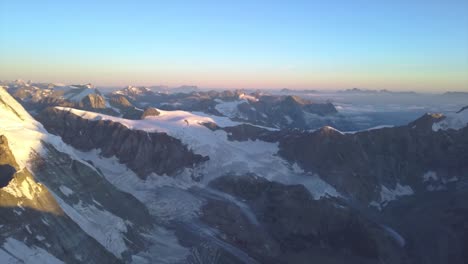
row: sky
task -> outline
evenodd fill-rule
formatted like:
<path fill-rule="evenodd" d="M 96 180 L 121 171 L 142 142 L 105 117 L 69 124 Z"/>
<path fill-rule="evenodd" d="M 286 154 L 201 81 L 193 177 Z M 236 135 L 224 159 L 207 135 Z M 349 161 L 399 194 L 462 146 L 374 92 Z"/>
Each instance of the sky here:
<path fill-rule="evenodd" d="M 74 83 L 92 83 L 98 86 L 151 85 L 195 85 L 206 88 L 280 88 L 303 89 L 338 89 L 353 88 L 425 91 L 468 91 L 468 0 L 417 0 L 367 1 L 363 0 L 243 1 L 190 1 L 137 1 L 45 1 L 0 0 L 0 80 L 20 79 L 47 82 Z"/>

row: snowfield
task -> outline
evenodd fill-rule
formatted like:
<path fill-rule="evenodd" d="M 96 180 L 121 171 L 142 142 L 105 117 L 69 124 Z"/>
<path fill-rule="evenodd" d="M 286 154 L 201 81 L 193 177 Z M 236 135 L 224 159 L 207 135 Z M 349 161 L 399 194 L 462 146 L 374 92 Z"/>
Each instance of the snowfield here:
<path fill-rule="evenodd" d="M 63 211 L 89 235 L 94 238 L 110 252 L 114 254 L 116 257 L 121 258 L 123 253 L 128 249 L 125 243 L 125 234 L 127 231 L 127 226 L 125 221 L 107 211 L 98 209 L 95 205 L 84 205 L 81 200 L 76 204 L 70 205 L 55 194 L 53 194 Z"/>
<path fill-rule="evenodd" d="M 64 263 L 52 255 L 42 248 L 33 246 L 29 247 L 24 243 L 13 238 L 7 238 L 1 246 L 0 251 L 0 263 L 6 263 L 11 264 L 15 263 L 38 264 L 62 264 Z"/>
<path fill-rule="evenodd" d="M 144 120 L 131 120 L 70 108 L 56 107 L 56 109 L 70 112 L 85 119 L 94 120 L 108 120 L 120 123 L 131 129 L 140 130 L 148 132 L 164 132 L 173 137 L 179 139 L 197 154 L 209 156 L 210 160 L 195 168 L 196 172 L 203 175 L 201 184 L 205 184 L 214 179 L 228 173 L 242 174 L 252 172 L 266 179 L 286 184 L 303 184 L 317 200 L 325 195 L 338 196 L 337 191 L 325 182 L 317 175 L 307 175 L 302 171 L 294 170 L 291 165 L 277 155 L 278 150 L 278 144 L 261 141 L 228 141 L 226 132 L 221 130 L 212 131 L 202 124 L 210 121 L 221 127 L 240 125 L 226 117 L 217 117 L 182 111 L 167 111 L 159 110 L 161 115 L 148 117 Z"/>
<path fill-rule="evenodd" d="M 444 114 L 446 117 L 442 120 L 436 123 L 434 123 L 432 127 L 433 131 L 452 129 L 458 130 L 463 128 L 467 126 L 468 124 L 468 110 L 465 110 L 459 113 L 453 113 L 455 112 Z"/>

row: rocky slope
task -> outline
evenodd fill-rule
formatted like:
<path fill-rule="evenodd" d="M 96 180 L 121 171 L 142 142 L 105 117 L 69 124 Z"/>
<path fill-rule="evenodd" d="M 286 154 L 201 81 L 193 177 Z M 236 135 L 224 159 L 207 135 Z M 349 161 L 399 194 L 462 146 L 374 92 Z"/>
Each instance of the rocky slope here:
<path fill-rule="evenodd" d="M 0 250 L 0 259 L 4 263 L 22 262 L 51 263 L 79 263 L 83 261 L 91 263 L 116 263 L 121 262 L 95 240 L 84 232 L 75 222 L 66 215 L 56 200 L 46 187 L 37 181 L 26 168 L 19 168 L 9 148 L 7 138 L 1 135 L 0 152 L 0 162 L 3 166 L 7 165 L 14 168 L 14 173 L 8 183 L 0 189 L 0 240 L 2 246 Z"/>
<path fill-rule="evenodd" d="M 405 239 L 406 243 L 405 250 L 412 260 L 410 263 L 426 263 L 430 264 L 447 263 L 466 263 L 467 258 L 468 240 L 468 207 L 465 201 L 468 198 L 467 179 L 450 183 L 440 190 L 416 194 L 411 196 L 404 197 L 390 204 L 382 211 L 381 222 L 386 223 L 394 227 Z"/>
<path fill-rule="evenodd" d="M 245 203 L 253 214 L 247 214 L 238 205 L 217 200 L 211 200 L 204 205 L 201 219 L 223 232 L 226 240 L 247 252 L 261 263 L 383 263 L 402 263 L 406 258 L 400 244 L 381 226 L 367 219 L 338 199 L 326 199 L 315 200 L 302 185 L 293 185 L 289 186 L 269 181 L 254 175 L 221 177 L 210 183 L 211 187 L 237 198 Z"/>
<path fill-rule="evenodd" d="M 136 107 L 128 100 L 126 96 L 119 94 L 111 94 L 107 96 L 110 106 L 116 111 L 118 115 L 116 116 L 120 116 L 127 119 L 131 119 L 136 120 L 140 119 L 142 114 L 144 111 L 143 110 Z"/>
<path fill-rule="evenodd" d="M 103 96 L 98 94 L 88 94 L 82 99 L 81 100 L 79 103 L 80 108 L 85 109 L 105 109 L 106 107 L 106 102 Z"/>
<path fill-rule="evenodd" d="M 468 119 L 460 113 L 447 116 L 436 114 L 428 114 L 404 126 L 383 128 L 351 133 L 343 133 L 331 127 L 326 127 L 313 131 L 288 130 L 274 131 L 246 124 L 222 128 L 212 123 L 205 124 L 209 129 L 226 131 L 229 140 L 240 141 L 259 140 L 269 142 L 278 142 L 279 146 L 278 155 L 312 174 L 316 174 L 336 188 L 341 193 L 361 203 L 375 202 L 373 204 L 379 206 L 383 205 L 399 196 L 410 195 L 417 191 L 424 191 L 431 188 L 441 188 L 444 183 L 464 178 L 468 175 L 468 166 L 464 160 L 468 160 Z M 433 182 L 429 178 L 434 178 Z"/>
<path fill-rule="evenodd" d="M 160 175 L 167 174 L 173 174 L 183 169 L 192 167 L 196 164 L 202 162 L 208 158 L 193 153 L 177 139 L 171 137 L 164 133 L 150 133 L 142 131 L 129 129 L 121 124 L 110 121 L 105 121 L 99 120 L 93 121 L 82 118 L 72 113 L 54 108 L 48 108 L 41 113 L 38 118 L 47 130 L 52 133 L 61 136 L 65 142 L 83 151 L 88 151 L 94 149 L 101 149 L 102 156 L 109 157 L 116 156 L 120 162 L 125 164 L 131 169 L 138 173 L 141 177 L 145 177 L 153 172 Z"/>
<path fill-rule="evenodd" d="M 386 190 L 407 191 L 409 195 L 413 192 L 401 186 L 410 186 L 414 190 L 425 189 L 424 178 L 427 173 L 434 173 L 440 181 L 447 182 L 468 176 L 468 152 L 468 126 L 458 130 L 445 130 L 433 131 L 432 125 L 444 118 L 438 115 L 427 115 L 405 126 L 378 129 L 351 134 L 344 134 L 332 128 L 326 127 L 313 132 L 298 133 L 286 137 L 280 141 L 280 155 L 291 162 L 295 162 L 306 170 L 316 172 L 328 182 L 344 193 L 358 200 L 370 201 L 375 200 L 385 202 Z"/>
<path fill-rule="evenodd" d="M 116 189 L 99 172 L 84 161 L 73 158 L 73 150 L 67 147 L 58 139 L 46 133 L 39 123 L 35 122 L 7 92 L 0 88 L 0 178 L 2 182 L 0 189 L 0 263 L 119 263 L 130 262 L 136 255 L 148 250 L 151 243 L 146 234 L 154 231 L 152 217 L 145 206 L 132 196 Z M 155 254 L 150 252 L 146 254 L 150 263 Z M 67 151 L 68 153 L 58 151 L 57 148 Z"/>

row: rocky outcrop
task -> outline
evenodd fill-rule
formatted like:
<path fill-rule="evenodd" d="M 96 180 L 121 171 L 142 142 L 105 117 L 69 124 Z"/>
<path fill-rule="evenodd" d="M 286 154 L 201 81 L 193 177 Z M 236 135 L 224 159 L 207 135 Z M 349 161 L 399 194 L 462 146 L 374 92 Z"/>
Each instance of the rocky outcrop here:
<path fill-rule="evenodd" d="M 65 142 L 83 151 L 88 151 L 94 149 L 101 149 L 101 154 L 106 157 L 116 156 L 120 162 L 125 164 L 140 176 L 145 177 L 153 172 L 161 175 L 166 174 L 171 175 L 182 169 L 192 167 L 208 158 L 194 153 L 190 150 L 178 140 L 164 133 L 151 133 L 143 131 L 130 129 L 119 123 L 101 120 L 96 121 L 84 119 L 69 112 L 52 108 L 48 108 L 39 115 L 39 120 L 49 132 L 61 136 Z"/>
<path fill-rule="evenodd" d="M 19 167 L 15 160 L 13 155 L 10 149 L 8 144 L 8 140 L 4 135 L 0 135 L 0 165 L 10 165 L 16 169 L 19 169 Z"/>
<path fill-rule="evenodd" d="M 92 111 L 98 112 L 106 114 L 115 116 L 119 114 L 114 110 L 106 107 L 106 103 L 104 98 L 102 95 L 94 94 L 90 94 L 85 97 L 79 102 L 74 102 L 63 99 L 63 98 L 51 96 L 38 99 L 39 100 L 19 100 L 24 107 L 33 114 L 40 113 L 45 109 L 49 107 L 53 107 L 57 106 L 74 108 Z"/>
<path fill-rule="evenodd" d="M 160 113 L 157 109 L 153 108 L 152 108 L 151 107 L 146 109 L 145 110 L 141 116 L 141 119 L 145 119 L 147 117 L 155 116 L 159 116 L 160 114 Z"/>
<path fill-rule="evenodd" d="M 468 109 L 468 105 L 461 108 L 461 109 L 456 112 L 456 113 L 460 113 Z"/>
<path fill-rule="evenodd" d="M 201 220 L 221 231 L 220 237 L 235 246 L 243 250 L 260 263 L 401 263 L 405 263 L 406 256 L 402 246 L 389 235 L 386 230 L 379 225 L 367 219 L 338 199 L 328 199 L 314 200 L 308 191 L 301 185 L 285 185 L 269 181 L 253 175 L 227 176 L 219 178 L 209 184 L 212 188 L 226 193 L 245 203 L 245 207 L 234 203 L 226 203 L 221 200 L 210 200 L 203 206 Z"/>
<path fill-rule="evenodd" d="M 10 181 L 12 180 L 14 175 L 19 168 L 19 167 L 15 160 L 11 151 L 10 151 L 7 138 L 3 135 L 0 135 L 0 188 L 3 187 L 7 186 Z"/>
<path fill-rule="evenodd" d="M 133 106 L 130 102 L 125 96 L 116 94 L 115 95 L 111 95 L 109 99 L 109 103 L 113 106 L 118 108 L 122 108 L 133 107 Z"/>
<path fill-rule="evenodd" d="M 98 94 L 89 94 L 83 98 L 80 102 L 79 104 L 80 108 L 85 109 L 105 109 L 106 107 L 106 102 L 103 96 Z"/>
<path fill-rule="evenodd" d="M 141 119 L 141 117 L 144 111 L 140 109 L 135 107 L 124 95 L 118 94 L 111 94 L 109 97 L 109 102 L 111 106 L 115 109 L 118 109 L 119 115 L 124 118 L 127 119 L 137 120 Z"/>

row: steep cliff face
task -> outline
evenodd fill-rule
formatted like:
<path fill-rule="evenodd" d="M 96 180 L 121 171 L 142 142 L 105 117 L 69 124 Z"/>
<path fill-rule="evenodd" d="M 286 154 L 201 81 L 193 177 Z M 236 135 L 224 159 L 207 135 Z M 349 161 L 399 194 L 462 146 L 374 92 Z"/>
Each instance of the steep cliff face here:
<path fill-rule="evenodd" d="M 101 149 L 101 153 L 106 157 L 116 156 L 120 162 L 125 164 L 140 176 L 145 177 L 153 172 L 161 175 L 166 174 L 170 175 L 185 168 L 190 168 L 208 158 L 195 154 L 191 151 L 177 139 L 171 137 L 164 133 L 153 133 L 137 130 L 132 130 L 119 123 L 99 120 L 95 121 L 82 118 L 72 113 L 54 108 L 49 108 L 40 114 L 39 119 L 46 129 L 52 133 L 61 136 L 64 141 L 80 150 L 87 151 L 98 148 Z"/>

